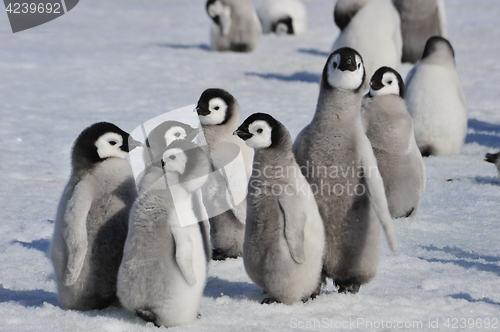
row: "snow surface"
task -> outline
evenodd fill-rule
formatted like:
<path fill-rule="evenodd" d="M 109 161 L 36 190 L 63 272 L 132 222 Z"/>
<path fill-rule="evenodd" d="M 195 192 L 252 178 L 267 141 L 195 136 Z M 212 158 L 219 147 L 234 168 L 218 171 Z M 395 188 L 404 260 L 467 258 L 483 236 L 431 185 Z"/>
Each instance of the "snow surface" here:
<path fill-rule="evenodd" d="M 0 303 L 0 331 L 157 331 L 151 323 L 147 324 L 118 306 L 99 311 L 82 312 L 62 310 L 57 304 L 56 287 L 48 251 L 57 204 L 70 172 L 70 151 L 72 143 L 84 128 L 97 121 L 109 121 L 130 132 L 142 123 L 168 111 L 195 103 L 205 88 L 220 87 L 231 92 L 241 104 L 244 117 L 256 112 L 268 112 L 284 123 L 294 137 L 312 119 L 318 94 L 318 81 L 329 50 L 338 33 L 332 17 L 333 3 L 329 0 L 305 0 L 309 18 L 309 29 L 299 37 L 265 35 L 252 54 L 214 53 L 208 50 L 210 21 L 204 10 L 205 0 L 84 0 L 68 14 L 41 26 L 15 34 L 11 33 L 6 14 L 0 14 L 0 115 Z M 496 318 L 496 328 L 500 329 L 500 248 L 499 212 L 500 184 L 495 166 L 482 161 L 485 152 L 496 152 L 500 146 L 500 22 L 500 2 L 496 0 L 446 0 L 449 38 L 455 49 L 457 66 L 468 100 L 469 125 L 466 143 L 459 156 L 426 158 L 427 186 L 418 215 L 414 218 L 394 221 L 401 249 L 393 255 L 384 244 L 378 275 L 356 295 L 336 294 L 331 281 L 316 300 L 287 306 L 282 304 L 260 305 L 264 296 L 246 275 L 241 259 L 210 263 L 208 280 L 200 308 L 202 317 L 189 325 L 171 329 L 198 331 L 255 331 L 331 329 L 350 331 L 379 330 L 420 330 L 449 331 L 454 323 L 458 330 L 490 330 Z M 403 78 L 412 66 L 405 65 L 401 71 Z M 490 329 L 485 328 L 486 319 L 490 319 Z"/>

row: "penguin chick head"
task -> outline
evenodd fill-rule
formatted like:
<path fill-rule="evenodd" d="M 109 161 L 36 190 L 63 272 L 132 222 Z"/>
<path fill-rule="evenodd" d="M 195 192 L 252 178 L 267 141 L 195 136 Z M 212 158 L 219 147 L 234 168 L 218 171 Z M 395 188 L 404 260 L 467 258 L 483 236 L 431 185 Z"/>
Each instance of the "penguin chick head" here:
<path fill-rule="evenodd" d="M 194 179 L 206 177 L 210 171 L 210 165 L 209 160 L 205 152 L 199 147 L 187 140 L 180 139 L 174 141 L 170 144 L 162 155 L 161 161 L 165 173 L 177 173 L 179 176 L 179 181 L 182 182 L 189 181 Z"/>
<path fill-rule="evenodd" d="M 85 169 L 90 168 L 96 163 L 112 157 L 125 158 L 128 152 L 141 145 L 141 143 L 134 140 L 130 135 L 113 124 L 106 122 L 100 122 L 92 125 L 84 130 L 75 141 L 72 154 L 72 163 L 74 169 Z"/>
<path fill-rule="evenodd" d="M 324 68 L 323 73 L 322 84 L 330 87 L 336 89 L 353 90 L 358 91 L 362 88 L 365 78 L 365 72 L 363 60 L 360 54 L 352 48 L 345 47 L 335 50 L 329 57 Z"/>
<path fill-rule="evenodd" d="M 442 37 L 438 36 L 433 36 L 428 39 L 425 46 L 422 57 L 422 61 L 426 61 L 451 67 L 455 67 L 454 51 L 453 48 L 448 40 Z"/>
<path fill-rule="evenodd" d="M 238 136 L 245 141 L 248 146 L 257 149 L 263 149 L 279 146 L 283 140 L 288 138 L 290 140 L 288 132 L 281 123 L 268 114 L 262 113 L 255 113 L 248 117 L 233 134 Z"/>
<path fill-rule="evenodd" d="M 209 16 L 214 22 L 215 24 L 220 25 L 220 18 L 224 13 L 227 10 L 225 5 L 219 0 L 208 0 L 206 4 L 206 10 Z"/>
<path fill-rule="evenodd" d="M 380 67 L 374 74 L 371 79 L 370 83 L 370 87 L 369 96 L 371 97 L 391 94 L 398 95 L 405 100 L 405 86 L 402 78 L 398 72 L 393 69 L 389 67 Z"/>
<path fill-rule="evenodd" d="M 210 125 L 222 125 L 228 122 L 234 112 L 234 108 L 236 107 L 236 99 L 229 93 L 222 89 L 207 89 L 201 95 L 195 110 L 198 113 L 200 122 L 203 126 Z"/>

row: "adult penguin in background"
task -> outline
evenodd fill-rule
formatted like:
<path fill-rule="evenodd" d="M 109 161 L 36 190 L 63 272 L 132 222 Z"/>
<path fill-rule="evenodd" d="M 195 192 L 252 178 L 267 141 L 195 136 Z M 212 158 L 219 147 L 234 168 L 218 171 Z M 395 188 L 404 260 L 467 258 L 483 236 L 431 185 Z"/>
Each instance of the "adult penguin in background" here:
<path fill-rule="evenodd" d="M 116 300 L 116 286 L 118 270 L 122 257 L 125 240 L 127 235 L 129 211 L 137 195 L 131 166 L 125 159 L 127 153 L 140 144 L 132 139 L 128 134 L 113 124 L 105 122 L 99 122 L 85 129 L 75 141 L 72 151 L 72 174 L 59 202 L 50 252 L 51 260 L 54 267 L 58 291 L 58 297 L 61 307 L 67 309 L 86 310 L 101 309 L 106 307 Z"/>
<path fill-rule="evenodd" d="M 248 207 L 243 254 L 245 269 L 252 280 L 268 294 L 267 302 L 275 301 L 290 304 L 300 300 L 306 300 L 319 294 L 321 287 L 321 269 L 323 261 L 324 241 L 324 232 L 323 225 L 314 196 L 295 159 L 292 150 L 292 143 L 288 130 L 278 121 L 268 114 L 256 113 L 247 118 L 235 132 L 249 146 L 255 149 L 254 170 L 249 184 Z"/>
<path fill-rule="evenodd" d="M 426 42 L 430 37 L 435 36 L 447 37 L 445 5 L 443 0 L 392 0 L 400 15 L 401 21 L 401 28 L 403 43 L 402 62 L 416 63 L 421 58 Z"/>
<path fill-rule="evenodd" d="M 130 215 L 129 231 L 125 245 L 124 253 L 118 276 L 118 296 L 123 306 L 141 318 L 156 325 L 169 327 L 189 323 L 197 317 L 200 301 L 206 280 L 207 265 L 203 236 L 193 202 L 193 195 L 205 182 L 210 171 L 210 163 L 203 150 L 187 140 L 176 140 L 170 144 L 162 156 L 161 160 L 165 175 L 138 197 L 132 208 Z"/>
<path fill-rule="evenodd" d="M 307 12 L 305 7 L 301 0 L 264 0 L 257 8 L 257 13 L 262 25 L 263 33 L 269 33 L 273 32 L 279 35 L 293 35 L 302 33 L 307 28 Z"/>
<path fill-rule="evenodd" d="M 262 28 L 256 12 L 251 0 L 208 0 L 206 4 L 206 9 L 209 16 L 213 21 L 211 29 L 211 46 L 212 50 L 219 51 L 249 52 L 254 50 L 262 34 Z"/>
<path fill-rule="evenodd" d="M 244 167 L 239 169 L 235 169 L 232 174 L 227 174 L 226 169 L 224 172 L 227 179 L 237 180 L 236 184 L 242 192 L 246 192 L 248 181 L 252 172 L 253 150 L 240 139 L 232 134 L 241 122 L 241 111 L 237 100 L 228 92 L 222 89 L 206 89 L 200 97 L 196 109 L 199 117 L 206 142 L 201 142 L 200 146 L 206 143 L 209 156 L 212 166 L 213 174 L 202 189 L 204 203 L 210 218 L 210 233 L 213 246 L 213 259 L 218 260 L 241 257 L 242 253 L 246 215 L 247 205 L 246 200 L 234 203 L 238 205 L 227 204 L 227 184 L 224 178 L 215 176 L 226 166 L 227 145 L 218 143 L 232 143 L 237 145 L 240 149 Z"/>
<path fill-rule="evenodd" d="M 365 73 L 362 57 L 352 48 L 340 48 L 329 56 L 323 71 L 316 111 L 313 120 L 299 133 L 294 144 L 294 152 L 297 162 L 316 196 L 317 205 L 325 226 L 325 256 L 322 273 L 323 279 L 332 278 L 341 292 L 356 293 L 361 285 L 370 281 L 376 275 L 380 254 L 380 224 L 384 228 L 390 247 L 394 252 L 397 248 L 397 243 L 385 193 L 384 186 L 371 145 L 363 130 L 360 113 Z"/>
<path fill-rule="evenodd" d="M 398 69 L 401 63 L 402 47 L 402 41 L 399 14 L 390 0 L 367 0 L 363 1 L 339 0 L 335 8 L 335 20 L 344 23 L 336 23 L 341 25 L 346 24 L 338 36 L 333 45 L 332 50 L 344 47 L 349 47 L 355 49 L 363 57 L 366 74 L 369 79 L 377 69 L 383 66 L 387 66 Z"/>
<path fill-rule="evenodd" d="M 458 154 L 465 140 L 467 129 L 467 108 L 465 95 L 460 78 L 455 68 L 454 51 L 449 41 L 441 37 L 434 36 L 427 41 L 422 58 L 407 75 L 406 79 L 407 95 L 406 99 L 408 110 L 413 119 L 416 142 L 423 156 L 435 155 L 442 156 Z"/>
<path fill-rule="evenodd" d="M 383 179 L 385 191 L 391 216 L 395 218 L 415 216 L 426 184 L 425 167 L 421 155 L 416 143 L 413 128 L 413 122 L 406 108 L 405 95 L 405 88 L 403 80 L 397 71 L 388 67 L 382 67 L 376 71 L 371 80 L 369 93 L 365 95 L 362 101 L 362 118 L 366 134 L 372 146 L 378 164 L 378 168 Z"/>

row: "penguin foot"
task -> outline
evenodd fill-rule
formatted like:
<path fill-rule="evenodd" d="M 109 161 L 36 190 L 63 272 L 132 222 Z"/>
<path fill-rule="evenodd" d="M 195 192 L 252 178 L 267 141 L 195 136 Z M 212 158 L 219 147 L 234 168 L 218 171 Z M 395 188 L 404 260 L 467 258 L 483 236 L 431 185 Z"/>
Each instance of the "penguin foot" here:
<path fill-rule="evenodd" d="M 338 293 L 349 293 L 347 292 L 354 294 L 358 292 L 361 285 L 360 284 L 357 280 L 356 278 L 351 278 L 344 281 L 335 280 L 334 284 L 338 287 Z"/>
<path fill-rule="evenodd" d="M 151 322 L 154 323 L 155 326 L 159 327 L 159 325 L 155 322 L 157 321 L 157 317 L 155 313 L 148 309 L 145 309 L 142 308 L 135 310 L 135 315 L 144 320 L 147 322 Z"/>
<path fill-rule="evenodd" d="M 270 298 L 266 298 L 260 303 L 262 304 L 266 304 L 279 303 L 276 299 Z"/>
<path fill-rule="evenodd" d="M 237 256 L 229 255 L 227 255 L 227 253 L 220 251 L 222 250 L 217 249 L 213 249 L 212 252 L 212 260 L 218 261 L 225 260 L 228 258 L 238 258 Z"/>

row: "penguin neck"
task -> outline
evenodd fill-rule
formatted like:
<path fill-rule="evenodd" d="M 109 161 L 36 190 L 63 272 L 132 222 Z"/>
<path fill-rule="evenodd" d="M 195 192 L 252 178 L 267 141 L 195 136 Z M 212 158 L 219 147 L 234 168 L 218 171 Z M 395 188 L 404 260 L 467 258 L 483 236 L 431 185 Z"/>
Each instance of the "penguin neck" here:
<path fill-rule="evenodd" d="M 362 90 L 360 87 L 359 91 L 345 90 L 330 88 L 321 88 L 319 96 L 316 111 L 312 123 L 318 123 L 319 125 L 336 126 L 336 124 L 353 122 L 360 118 L 361 103 L 362 97 Z"/>
<path fill-rule="evenodd" d="M 278 172 L 283 173 L 282 167 L 284 166 L 293 164 L 294 160 L 294 155 L 292 151 L 292 145 L 290 141 L 289 144 L 283 145 L 282 144 L 276 147 L 264 149 L 255 150 L 253 166 L 254 170 L 258 170 L 257 174 L 263 174 L 267 178 L 278 178 L 282 176 L 276 176 Z"/>

